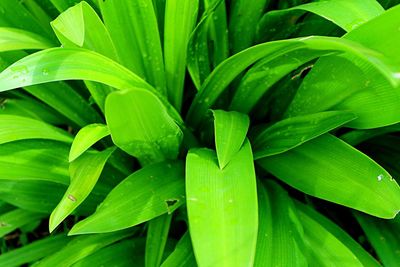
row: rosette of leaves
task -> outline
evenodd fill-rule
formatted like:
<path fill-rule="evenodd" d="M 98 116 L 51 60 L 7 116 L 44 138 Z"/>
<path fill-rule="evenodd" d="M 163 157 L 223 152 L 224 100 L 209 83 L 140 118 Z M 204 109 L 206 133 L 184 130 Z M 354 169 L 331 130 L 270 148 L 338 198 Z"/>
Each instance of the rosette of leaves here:
<path fill-rule="evenodd" d="M 17 266 L 28 263 L 37 266 L 342 266 L 394 266 L 399 263 L 400 239 L 397 213 L 400 209 L 399 167 L 400 77 L 400 8 L 395 1 L 356 0 L 290 1 L 246 0 L 92 0 L 84 2 L 69 0 L 8 0 L 0 2 L 0 232 L 2 239 L 0 266 Z"/>

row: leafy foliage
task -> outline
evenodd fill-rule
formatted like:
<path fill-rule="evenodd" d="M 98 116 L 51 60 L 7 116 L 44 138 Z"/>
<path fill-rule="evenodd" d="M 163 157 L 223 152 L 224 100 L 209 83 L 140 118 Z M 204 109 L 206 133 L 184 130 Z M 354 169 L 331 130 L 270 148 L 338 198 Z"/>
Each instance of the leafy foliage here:
<path fill-rule="evenodd" d="M 399 213 L 400 209 L 400 166 L 400 126 L 400 1 L 353 0 L 287 0 L 279 1 L 257 0 L 86 0 L 8 0 L 0 2 L 0 227 L 1 245 L 0 266 L 171 266 L 396 266 L 400 261 Z"/>

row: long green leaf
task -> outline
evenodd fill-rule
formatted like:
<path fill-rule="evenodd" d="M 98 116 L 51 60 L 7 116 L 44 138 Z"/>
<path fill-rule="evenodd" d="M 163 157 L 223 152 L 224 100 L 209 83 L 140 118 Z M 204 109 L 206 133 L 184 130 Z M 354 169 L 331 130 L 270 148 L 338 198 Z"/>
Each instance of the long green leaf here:
<path fill-rule="evenodd" d="M 144 165 L 169 159 L 176 159 L 183 136 L 182 132 L 161 101 L 154 94 L 147 90 L 139 89 L 129 90 L 114 92 L 108 96 L 106 103 L 106 120 L 114 143 L 120 148 L 129 154 L 138 158 L 141 164 Z"/>
<path fill-rule="evenodd" d="M 56 110 L 61 114 L 67 118 L 74 124 L 81 126 L 91 123 L 103 121 L 94 108 L 92 108 L 84 98 L 69 85 L 63 82 L 59 82 L 57 83 L 51 83 L 38 85 L 34 85 L 23 88 L 26 91 Z M 8 67 L 10 64 L 29 54 L 19 50 L 18 53 L 1 53 L 0 61 L 4 60 L 5 65 L 4 68 Z"/>
<path fill-rule="evenodd" d="M 171 213 L 182 204 L 184 196 L 183 165 L 181 162 L 173 163 L 167 163 L 163 162 L 146 166 L 138 171 L 129 176 L 111 191 L 106 198 L 93 215 L 80 222 L 73 227 L 69 234 L 98 233 L 114 231 L 131 227 L 154 218 L 165 213 Z"/>
<path fill-rule="evenodd" d="M 189 110 L 187 117 L 187 121 L 194 127 L 198 127 L 200 123 L 207 111 L 227 88 L 230 83 L 243 71 L 252 64 L 261 59 L 267 57 L 272 61 L 280 57 L 284 57 L 287 53 L 294 51 L 304 51 L 302 50 L 316 51 L 319 57 L 321 54 L 321 50 L 329 54 L 333 52 L 347 52 L 362 60 L 367 65 L 371 66 L 372 70 L 381 72 L 394 86 L 400 82 L 394 75 L 399 72 L 399 67 L 390 60 L 377 52 L 351 41 L 332 37 L 323 37 L 313 36 L 309 37 L 271 42 L 254 46 L 229 58 L 219 65 L 207 79 L 196 96 Z"/>
<path fill-rule="evenodd" d="M 101 152 L 87 152 L 78 159 L 71 163 L 70 164 L 69 173 L 70 171 L 71 182 L 63 197 L 50 216 L 49 227 L 50 233 L 85 200 L 96 184 L 107 161 L 116 148 L 114 147 Z"/>
<path fill-rule="evenodd" d="M 143 88 L 152 91 L 164 104 L 167 108 L 169 112 L 178 122 L 182 121 L 179 115 L 163 96 L 141 78 L 122 66 L 118 64 L 110 59 L 99 54 L 85 49 L 73 48 L 54 48 L 41 51 L 26 57 L 11 65 L 0 74 L 0 79 L 1 83 L 0 92 L 22 87 L 62 80 L 88 80 L 102 83 L 121 90 Z"/>
<path fill-rule="evenodd" d="M 2 52 L 7 51 L 29 49 L 44 49 L 52 47 L 53 45 L 51 42 L 41 36 L 31 32 L 14 28 L 0 27 L 0 51 Z"/>
<path fill-rule="evenodd" d="M 241 148 L 245 140 L 246 136 L 249 126 L 250 122 L 249 117 L 245 115 L 237 112 L 226 112 L 222 110 L 213 110 L 214 120 L 214 124 L 215 140 L 217 156 L 220 169 L 223 169 L 230 161 Z"/>
<path fill-rule="evenodd" d="M 308 141 L 332 130 L 356 118 L 354 114 L 344 111 L 332 111 L 330 112 L 324 112 L 291 118 L 280 121 L 261 131 L 253 141 L 254 153 L 255 160 L 265 157 L 282 153 L 298 146 Z"/>
<path fill-rule="evenodd" d="M 398 107 L 400 103 L 400 92 L 395 84 L 389 83 L 375 68 L 349 53 L 341 55 L 334 55 L 320 59 L 313 67 L 311 72 L 307 75 L 284 116 L 289 117 L 319 112 L 326 110 L 348 110 L 356 114 L 358 118 L 347 125 L 349 127 L 361 129 L 375 128 L 385 126 L 399 122 L 400 114 Z M 375 50 L 388 58 L 398 66 L 400 66 L 400 57 L 397 49 L 400 45 L 400 41 L 397 37 L 400 24 L 397 19 L 400 14 L 400 5 L 387 11 L 383 14 L 363 24 L 347 34 L 343 38 L 347 40 L 358 42 L 364 46 Z M 399 79 L 399 70 L 392 74 L 394 78 Z"/>
<path fill-rule="evenodd" d="M 192 241 L 197 263 L 201 266 L 253 266 L 256 245 L 258 224 L 256 181 L 251 149 L 250 145 L 247 140 L 241 149 L 231 160 L 230 164 L 221 170 L 218 165 L 216 153 L 208 149 L 193 149 L 189 151 L 186 162 L 186 192 L 190 234 Z"/>
<path fill-rule="evenodd" d="M 78 132 L 73 141 L 69 155 L 69 162 L 73 161 L 81 155 L 93 145 L 100 140 L 107 136 L 111 134 L 107 126 L 103 124 L 91 124 L 84 127 Z"/>
<path fill-rule="evenodd" d="M 307 262 L 304 253 L 304 245 L 302 244 L 304 236 L 303 230 L 298 218 L 292 201 L 286 192 L 276 183 L 269 181 L 264 185 L 260 182 L 258 185 L 259 217 L 259 228 L 257 242 L 257 247 L 254 266 L 258 267 L 267 266 L 291 266 L 295 267 L 302 266 L 307 266 Z"/>
<path fill-rule="evenodd" d="M 0 115 L 0 144 L 19 140 L 30 139 L 46 139 L 58 141 L 66 143 L 71 143 L 72 139 L 71 135 L 64 131 L 44 122 L 37 120 L 29 118 L 19 116 L 7 115 Z"/>
<path fill-rule="evenodd" d="M 64 185 L 68 185 L 69 181 L 68 164 L 68 145 L 63 143 L 46 140 L 23 140 L 0 145 L 0 180 L 13 180 L 17 182 L 21 182 L 25 180 L 34 180 L 47 181 Z"/>
<path fill-rule="evenodd" d="M 353 146 L 359 145 L 361 143 L 378 136 L 383 135 L 387 133 L 391 133 L 400 131 L 400 124 L 397 124 L 389 126 L 373 129 L 363 130 L 356 130 L 350 131 L 346 133 L 339 137 L 347 143 Z"/>
<path fill-rule="evenodd" d="M 86 2 L 82 2 L 64 12 L 55 20 L 51 24 L 61 43 L 67 48 L 82 47 L 99 53 L 107 57 L 119 62 L 113 42 L 107 30 L 101 20 L 93 9 Z M 104 110 L 104 103 L 107 95 L 114 90 L 106 85 L 86 81 L 85 83 L 94 99 L 103 112 Z"/>
<path fill-rule="evenodd" d="M 400 221 L 398 216 L 392 220 L 384 220 L 372 217 L 364 214 L 358 213 L 354 213 L 357 220 L 360 224 L 372 246 L 375 250 L 379 258 L 384 266 L 395 266 L 398 264 L 400 256 Z"/>
<path fill-rule="evenodd" d="M 16 28 L 38 34 L 42 37 L 47 39 L 57 41 L 53 33 L 49 24 L 45 25 L 40 23 L 40 21 L 36 18 L 26 9 L 21 1 L 15 0 L 8 0 L 6 1 L 0 1 L 0 9 L 1 13 L 0 20 L 0 27 L 9 27 Z"/>
<path fill-rule="evenodd" d="M 190 35 L 195 25 L 197 17 L 199 2 L 199 0 L 166 0 L 164 32 L 164 51 L 165 71 L 168 97 L 178 111 L 181 109 L 183 93 L 186 68 L 186 53 Z"/>
<path fill-rule="evenodd" d="M 64 248 L 53 254 L 41 260 L 35 267 L 49 267 L 51 266 L 68 267 L 82 259 L 94 253 L 102 248 L 107 246 L 128 236 L 132 233 L 129 231 L 120 231 L 118 232 L 105 234 L 101 234 L 82 236 L 76 237 L 69 242 Z"/>
<path fill-rule="evenodd" d="M 67 119 L 53 109 L 42 103 L 33 98 L 27 97 L 25 98 L 5 98 L 1 106 L 0 113 L 2 115 L 10 115 L 26 117 L 46 122 L 50 124 L 56 125 L 67 124 Z"/>
<path fill-rule="evenodd" d="M 303 225 L 305 237 L 304 240 L 308 250 L 307 256 L 310 266 L 346 266 L 351 267 L 360 266 L 367 266 L 376 267 L 380 266 L 379 263 L 343 230 L 332 222 L 317 212 L 297 201 L 296 203 L 297 212 L 300 220 Z"/>
<path fill-rule="evenodd" d="M 256 29 L 253 25 L 257 24 L 263 13 L 270 1 L 268 0 L 255 0 L 251 1 L 243 0 L 233 0 L 231 4 L 229 27 L 231 48 L 233 53 L 237 53 L 253 45 L 254 38 Z"/>
<path fill-rule="evenodd" d="M 127 69 L 108 58 L 97 53 L 83 49 L 75 48 L 51 48 L 28 56 L 10 66 L 0 74 L 1 86 L 0 91 L 4 91 L 16 88 L 55 81 L 78 79 L 95 81 L 109 85 L 118 89 L 125 89 L 137 87 L 142 88 L 151 88 L 146 82 L 131 72 Z"/>
<path fill-rule="evenodd" d="M 209 0 L 204 1 L 206 10 L 204 11 L 200 21 L 195 28 L 192 33 L 189 40 L 188 45 L 187 65 L 189 73 L 197 90 L 199 90 L 202 84 L 211 71 L 212 60 L 211 57 L 212 52 L 209 48 L 210 36 L 216 40 L 213 42 L 214 48 L 214 67 L 228 57 L 229 50 L 228 46 L 226 12 L 224 0 Z"/>
<path fill-rule="evenodd" d="M 45 217 L 45 215 L 40 213 L 35 213 L 33 212 L 20 209 L 16 209 L 0 215 L 0 238 L 22 226 L 28 224 L 28 223 L 41 218 Z"/>
<path fill-rule="evenodd" d="M 22 209 L 50 215 L 66 190 L 67 186 L 51 182 L 43 181 L 26 181 L 0 180 L 0 199 Z M 94 211 L 105 195 L 102 191 L 95 188 L 92 193 L 84 203 L 76 210 L 75 214 L 79 216 L 86 216 L 90 214 Z"/>
<path fill-rule="evenodd" d="M 39 260 L 44 257 L 48 256 L 56 252 L 62 248 L 68 241 L 67 237 L 62 234 L 58 234 L 60 235 L 46 237 L 42 239 L 33 242 L 20 248 L 12 250 L 0 255 L 0 266 L 16 267 L 32 262 Z"/>
<path fill-rule="evenodd" d="M 140 238 L 135 239 L 130 239 L 105 247 L 75 263 L 72 267 L 102 266 L 109 266 L 128 267 L 135 266 L 139 267 L 144 266 L 143 258 L 144 248 L 144 239 Z"/>
<path fill-rule="evenodd" d="M 393 218 L 400 211 L 400 188 L 394 179 L 380 166 L 364 154 L 337 138 L 329 134 L 325 134 L 287 152 L 277 155 L 264 158 L 258 161 L 261 166 L 286 183 L 310 195 L 353 208 L 378 217 L 385 218 Z"/>
<path fill-rule="evenodd" d="M 172 218 L 172 214 L 165 214 L 151 220 L 148 227 L 146 243 L 145 262 L 145 267 L 159 267 L 161 263 L 164 252 L 165 247 L 167 240 Z"/>
<path fill-rule="evenodd" d="M 138 0 L 134 1 L 126 0 L 120 0 L 118 1 L 100 1 L 101 10 L 107 27 L 116 46 L 117 52 L 124 63 L 123 64 L 129 68 L 152 85 L 160 92 L 165 95 L 166 93 L 166 86 L 162 53 L 162 49 L 156 16 L 152 0 Z"/>
<path fill-rule="evenodd" d="M 183 236 L 179 241 L 175 248 L 175 249 L 161 265 L 161 267 L 195 267 L 197 266 L 195 258 L 193 252 L 193 250 L 190 238 L 189 232 L 186 232 Z"/>
<path fill-rule="evenodd" d="M 331 21 L 339 26 L 348 32 L 354 29 L 364 23 L 367 22 L 377 16 L 381 15 L 384 11 L 383 7 L 375 0 L 354 0 L 350 1 L 344 0 L 324 0 L 322 1 L 314 2 L 302 5 L 299 5 L 286 10 L 288 11 L 295 10 L 301 10 L 311 12 L 316 14 L 326 19 Z"/>

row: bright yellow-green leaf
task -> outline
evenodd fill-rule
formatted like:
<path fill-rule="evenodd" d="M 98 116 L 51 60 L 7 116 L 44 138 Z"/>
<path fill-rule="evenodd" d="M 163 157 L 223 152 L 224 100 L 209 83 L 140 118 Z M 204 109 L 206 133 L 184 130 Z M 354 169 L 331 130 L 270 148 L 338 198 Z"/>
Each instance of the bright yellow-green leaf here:
<path fill-rule="evenodd" d="M 91 124 L 84 127 L 78 132 L 73 141 L 69 155 L 69 162 L 73 161 L 81 155 L 88 149 L 97 142 L 110 134 L 109 130 L 107 125 L 101 124 Z"/>
<path fill-rule="evenodd" d="M 0 144 L 19 140 L 30 139 L 46 139 L 58 141 L 66 143 L 71 143 L 73 137 L 68 133 L 62 130 L 42 121 L 25 117 L 20 116 L 8 115 L 0 115 Z"/>
<path fill-rule="evenodd" d="M 0 52 L 16 50 L 35 49 L 44 49 L 52 47 L 53 45 L 52 43 L 41 36 L 37 34 L 27 31 L 14 28 L 0 27 Z"/>
<path fill-rule="evenodd" d="M 350 31 L 354 29 L 364 23 L 383 13 L 384 10 L 380 4 L 375 0 L 350 0 L 352 1 L 344 0 L 324 0 L 296 6 L 286 10 L 302 10 L 311 12 L 316 14 L 326 19 L 331 21 L 347 31 Z"/>
<path fill-rule="evenodd" d="M 356 118 L 355 115 L 349 112 L 341 111 L 332 111 L 330 112 L 323 112 L 309 115 L 294 117 L 280 121 L 266 128 L 259 133 L 253 141 L 254 153 L 255 160 L 264 157 L 274 155 L 287 151 L 340 126 Z"/>
<path fill-rule="evenodd" d="M 297 213 L 304 229 L 304 243 L 308 249 L 305 255 L 307 255 L 309 266 L 313 266 L 317 267 L 324 266 L 328 267 L 335 266 L 339 267 L 343 266 L 347 267 L 366 266 L 377 267 L 381 265 L 359 244 L 350 237 L 346 232 L 329 220 L 317 212 L 299 202 L 296 202 Z"/>
<path fill-rule="evenodd" d="M 294 267 L 307 266 L 307 261 L 306 261 L 303 241 L 304 233 L 292 201 L 287 192 L 276 183 L 269 181 L 264 184 L 258 182 L 259 218 L 259 228 L 257 242 L 257 247 L 254 267 L 273 266 L 290 266 Z"/>
<path fill-rule="evenodd" d="M 307 75 L 287 111 L 285 116 L 290 117 L 314 113 L 327 110 L 346 110 L 355 113 L 357 118 L 346 126 L 359 129 L 377 128 L 400 122 L 400 92 L 397 85 L 390 82 L 371 65 L 349 53 L 341 54 L 322 58 L 313 66 L 311 72 Z M 398 19 L 400 15 L 400 5 L 387 11 L 381 15 L 363 24 L 347 34 L 341 39 L 353 41 L 374 50 L 392 61 L 397 70 L 391 74 L 395 80 L 399 80 L 400 55 L 397 50 L 400 45 L 399 31 L 400 23 Z"/>
<path fill-rule="evenodd" d="M 0 255 L 0 266 L 14 267 L 18 267 L 24 264 L 30 263 L 52 254 L 56 252 L 62 248 L 68 242 L 68 238 L 63 233 L 58 235 L 46 237 L 40 240 L 35 241 L 20 248 L 12 250 Z"/>
<path fill-rule="evenodd" d="M 215 103 L 218 98 L 227 88 L 232 81 L 242 72 L 252 64 L 259 60 L 267 57 L 271 61 L 281 58 L 284 60 L 285 55 L 291 52 L 308 50 L 309 52 L 315 51 L 317 56 L 321 56 L 321 51 L 325 51 L 327 55 L 333 52 L 346 52 L 352 55 L 365 65 L 368 65 L 374 72 L 384 76 L 393 85 L 399 84 L 399 80 L 396 77 L 396 73 L 400 72 L 400 67 L 389 58 L 382 55 L 378 52 L 370 49 L 355 42 L 343 39 L 331 37 L 324 37 L 312 36 L 308 37 L 270 42 L 254 46 L 234 55 L 223 62 L 211 73 L 203 84 L 192 103 L 187 116 L 188 123 L 197 128 L 204 118 L 209 108 Z M 284 68 L 286 74 L 292 70 Z M 268 70 L 273 73 L 275 69 Z"/>
<path fill-rule="evenodd" d="M 51 266 L 68 267 L 82 259 L 94 253 L 102 248 L 107 246 L 124 238 L 130 235 L 132 233 L 129 231 L 119 231 L 114 233 L 101 234 L 82 236 L 76 237 L 71 240 L 67 245 L 60 250 L 53 254 L 46 257 L 40 261 L 34 266 L 39 267 L 49 267 Z"/>
<path fill-rule="evenodd" d="M 114 147 L 101 152 L 89 151 L 70 164 L 69 170 L 71 179 L 71 182 L 63 197 L 50 216 L 49 227 L 51 233 L 68 215 L 69 215 L 84 201 L 93 189 L 108 159 L 115 149 Z"/>
<path fill-rule="evenodd" d="M 168 97 L 177 110 L 181 109 L 184 85 L 186 69 L 186 53 L 190 35 L 195 25 L 197 17 L 199 2 L 199 0 L 166 0 L 165 12 L 164 37 L 164 51 L 165 71 L 167 87 Z"/>
<path fill-rule="evenodd" d="M 184 195 L 183 164 L 180 162 L 164 162 L 149 165 L 130 175 L 111 191 L 103 202 L 98 208 L 94 214 L 75 225 L 69 234 L 97 233 L 110 232 L 131 227 L 154 218 L 165 213 L 171 213 L 183 203 Z"/>
<path fill-rule="evenodd" d="M 392 218 L 400 211 L 400 188 L 396 182 L 389 173 L 367 156 L 339 139 L 329 134 L 326 134 L 307 142 L 300 146 L 281 154 L 264 158 L 258 161 L 261 166 L 281 180 L 295 188 L 313 196 L 343 205 L 382 218 Z"/>
<path fill-rule="evenodd" d="M 195 258 L 193 252 L 193 250 L 190 238 L 189 232 L 186 232 L 176 245 L 175 249 L 161 265 L 161 267 L 193 267 L 197 266 Z"/>
<path fill-rule="evenodd" d="M 256 180 L 250 144 L 246 141 L 240 151 L 231 159 L 230 163 L 223 170 L 219 168 L 215 151 L 207 149 L 193 149 L 189 151 L 186 162 L 186 195 L 190 234 L 192 241 L 196 260 L 199 266 L 253 266 L 257 237 L 258 224 Z"/>
<path fill-rule="evenodd" d="M 41 213 L 36 213 L 29 211 L 20 209 L 16 209 L 0 215 L 0 238 L 2 238 L 7 234 L 15 230 L 20 227 L 29 223 L 35 220 L 45 217 L 45 214 Z"/>
<path fill-rule="evenodd" d="M 214 124 L 215 140 L 217 156 L 220 169 L 224 168 L 241 148 L 245 140 L 247 132 L 249 127 L 250 121 L 248 116 L 235 111 L 228 112 L 221 110 L 213 110 L 214 120 Z"/>
<path fill-rule="evenodd" d="M 114 92 L 109 95 L 106 101 L 106 120 L 114 143 L 120 148 L 129 154 L 138 158 L 142 165 L 162 161 L 168 159 L 174 160 L 177 157 L 183 136 L 181 129 L 170 115 L 165 107 L 158 97 L 148 90 L 137 89 Z"/>

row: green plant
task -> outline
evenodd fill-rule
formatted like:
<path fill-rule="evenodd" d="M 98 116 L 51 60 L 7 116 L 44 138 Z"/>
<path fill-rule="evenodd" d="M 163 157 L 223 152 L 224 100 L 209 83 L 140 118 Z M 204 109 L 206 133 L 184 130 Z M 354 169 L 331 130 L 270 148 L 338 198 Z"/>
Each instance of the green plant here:
<path fill-rule="evenodd" d="M 396 1 L 354 0 L 301 1 L 235 0 L 93 0 L 77 3 L 73 0 L 0 0 L 0 149 L 0 233 L 2 240 L 0 266 L 17 266 L 28 263 L 35 266 L 378 266 L 397 266 L 400 256 L 400 220 L 396 215 L 400 210 L 399 166 L 400 78 L 400 6 Z"/>

